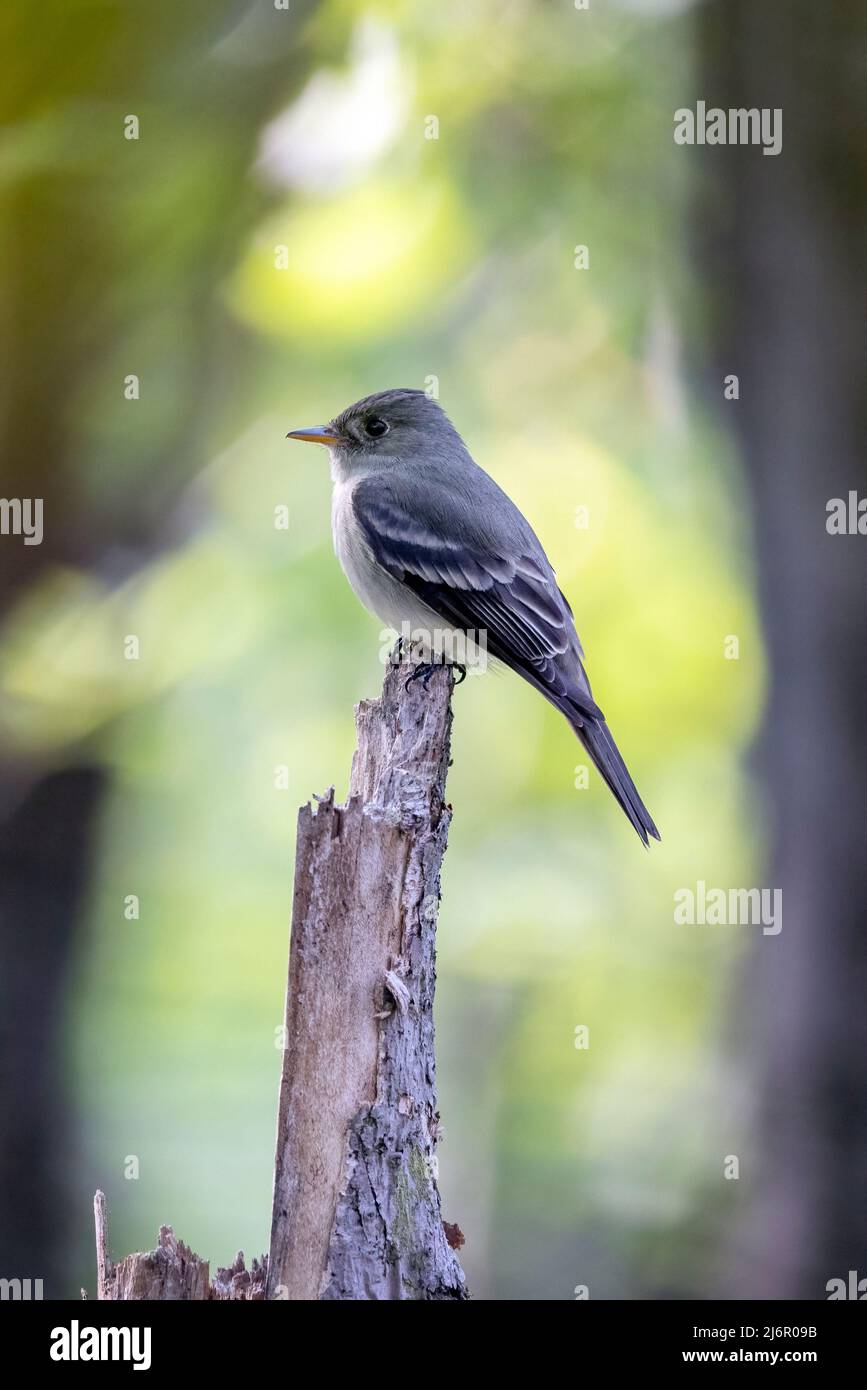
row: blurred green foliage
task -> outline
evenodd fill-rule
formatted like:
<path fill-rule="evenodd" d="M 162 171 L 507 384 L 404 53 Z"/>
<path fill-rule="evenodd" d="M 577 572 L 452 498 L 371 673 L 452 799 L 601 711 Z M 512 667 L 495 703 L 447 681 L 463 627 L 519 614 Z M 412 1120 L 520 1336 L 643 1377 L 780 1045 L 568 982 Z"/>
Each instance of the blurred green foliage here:
<path fill-rule="evenodd" d="M 703 301 L 685 266 L 683 171 L 671 143 L 672 92 L 691 55 L 683 18 L 566 3 L 380 3 L 151 5 L 80 1 L 11 8 L 3 20 L 12 67 L 0 175 L 10 234 L 39 252 L 28 290 L 33 339 L 75 379 L 63 395 L 65 518 L 92 541 L 46 567 L 12 607 L 0 632 L 0 736 L 32 758 L 62 760 L 85 742 L 114 772 L 69 1028 L 69 1075 L 85 1137 L 70 1183 L 79 1236 L 69 1287 L 93 1283 L 87 1222 L 93 1188 L 107 1189 L 115 1254 L 148 1246 L 163 1221 L 214 1262 L 266 1248 L 296 806 L 333 782 L 345 793 L 353 743 L 352 703 L 379 689 L 381 633 L 350 593 L 331 552 L 326 455 L 284 444 L 287 429 L 320 422 L 368 391 L 438 379 L 440 398 L 474 453 L 532 519 L 576 612 L 592 683 L 664 839 L 646 855 L 604 788 L 575 789 L 581 749 L 553 710 L 509 673 L 469 680 L 456 694 L 452 827 L 439 932 L 438 1022 L 444 1212 L 467 1233 L 464 1261 L 474 1291 L 492 1297 L 568 1298 L 581 1282 L 598 1298 L 707 1293 L 715 1249 L 741 1185 L 721 1181 L 724 1154 L 746 1149 L 741 1076 L 730 1061 L 733 974 L 752 930 L 674 926 L 673 891 L 684 884 L 747 884 L 761 847 L 753 797 L 738 760 L 756 725 L 764 681 L 741 487 L 731 451 L 693 396 L 688 363 L 701 351 Z M 125 635 L 140 637 L 140 660 L 123 660 Z M 126 374 L 140 376 L 140 400 L 124 399 Z M 739 635 L 740 660 L 723 659 L 726 635 Z M 140 896 L 140 920 L 124 919 L 126 895 Z M 139 140 L 122 135 L 127 114 L 139 115 Z M 590 269 L 575 269 L 575 245 L 589 246 Z M 139 1157 L 139 1180 L 123 1180 L 127 1155 Z M 573 1045 L 580 1024 L 589 1027 L 589 1050 Z"/>

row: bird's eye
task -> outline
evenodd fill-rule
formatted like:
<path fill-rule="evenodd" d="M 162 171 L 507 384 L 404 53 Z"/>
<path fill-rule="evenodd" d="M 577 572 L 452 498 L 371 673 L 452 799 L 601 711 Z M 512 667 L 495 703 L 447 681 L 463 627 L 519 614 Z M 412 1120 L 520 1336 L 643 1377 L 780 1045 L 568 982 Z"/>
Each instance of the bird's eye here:
<path fill-rule="evenodd" d="M 365 427 L 366 432 L 370 437 L 377 438 L 381 437 L 388 432 L 389 426 L 385 421 L 378 417 L 374 417 L 366 421 Z"/>

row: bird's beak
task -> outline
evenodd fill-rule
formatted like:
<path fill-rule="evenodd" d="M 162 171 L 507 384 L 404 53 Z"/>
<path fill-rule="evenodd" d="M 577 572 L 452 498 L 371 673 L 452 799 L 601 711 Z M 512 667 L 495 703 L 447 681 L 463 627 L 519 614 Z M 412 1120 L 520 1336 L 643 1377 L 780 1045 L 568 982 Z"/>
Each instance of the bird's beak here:
<path fill-rule="evenodd" d="M 343 442 L 340 436 L 336 434 L 332 426 L 323 426 L 289 432 L 286 438 L 310 442 L 314 442 L 328 446 Z"/>

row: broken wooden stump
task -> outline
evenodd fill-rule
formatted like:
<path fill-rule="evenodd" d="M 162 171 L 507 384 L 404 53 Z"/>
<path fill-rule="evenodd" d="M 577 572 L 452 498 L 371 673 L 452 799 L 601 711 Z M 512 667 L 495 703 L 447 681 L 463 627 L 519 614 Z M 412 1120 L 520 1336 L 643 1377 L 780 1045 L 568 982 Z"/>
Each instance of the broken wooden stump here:
<path fill-rule="evenodd" d="M 407 686 L 412 665 L 389 665 L 380 699 L 359 704 L 356 715 L 358 741 L 346 804 L 336 806 L 332 792 L 300 811 L 277 1139 L 268 1296 L 294 1299 L 466 1299 L 465 1279 L 443 1224 L 437 1181 L 436 1148 L 439 1135 L 434 1050 L 435 932 L 450 813 L 444 797 L 450 745 L 452 671 L 436 670 L 426 688 L 420 679 Z"/>
<path fill-rule="evenodd" d="M 219 1268 L 213 1282 L 209 1276 L 209 1264 L 176 1238 L 170 1225 L 161 1227 L 156 1248 L 150 1252 L 139 1252 L 128 1255 L 115 1264 L 111 1261 L 108 1251 L 107 1213 L 104 1194 L 98 1190 L 94 1199 L 94 1209 L 97 1261 L 97 1299 L 103 1301 L 157 1300 L 182 1301 L 251 1301 L 265 1299 L 267 1257 L 253 1261 L 251 1270 L 246 1270 L 243 1254 L 239 1252 L 231 1266 L 225 1269 Z"/>
<path fill-rule="evenodd" d="M 452 668 L 435 669 L 427 685 L 410 679 L 411 664 L 390 664 L 380 699 L 362 702 L 355 711 L 358 738 L 346 804 L 335 805 L 333 790 L 300 811 L 279 1101 L 270 1255 L 246 1270 L 242 1254 L 211 1281 L 208 1266 L 164 1225 L 154 1251 L 129 1255 L 116 1264 L 109 1258 L 105 1198 L 99 1191 L 94 1202 L 99 1300 L 465 1300 L 469 1295 L 455 1251 L 464 1243 L 458 1225 L 443 1223 L 437 1180 L 436 1148 L 440 1133 L 435 1080 L 434 1034 L 435 940 L 442 864 L 451 812 L 445 800 L 451 725 Z"/>

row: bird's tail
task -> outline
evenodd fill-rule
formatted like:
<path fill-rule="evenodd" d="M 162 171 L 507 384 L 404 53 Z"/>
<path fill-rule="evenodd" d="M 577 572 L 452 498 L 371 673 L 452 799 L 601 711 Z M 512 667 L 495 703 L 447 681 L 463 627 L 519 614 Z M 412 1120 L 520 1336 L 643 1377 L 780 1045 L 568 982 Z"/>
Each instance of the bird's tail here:
<path fill-rule="evenodd" d="M 597 769 L 612 792 L 643 842 L 647 847 L 649 836 L 657 840 L 661 838 L 652 818 L 644 805 L 604 719 L 582 718 L 569 720 Z"/>

